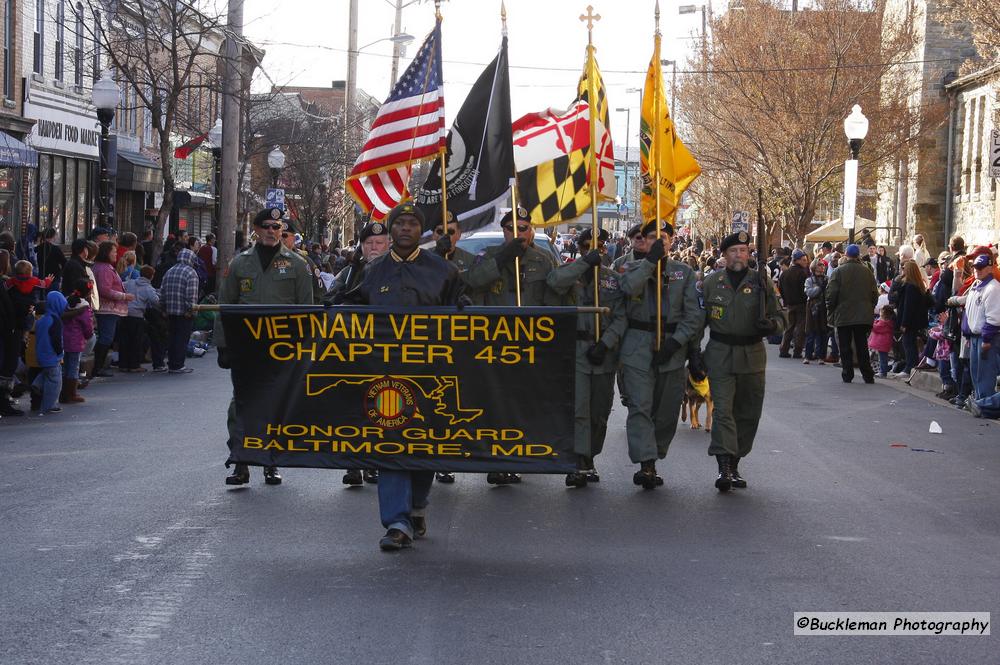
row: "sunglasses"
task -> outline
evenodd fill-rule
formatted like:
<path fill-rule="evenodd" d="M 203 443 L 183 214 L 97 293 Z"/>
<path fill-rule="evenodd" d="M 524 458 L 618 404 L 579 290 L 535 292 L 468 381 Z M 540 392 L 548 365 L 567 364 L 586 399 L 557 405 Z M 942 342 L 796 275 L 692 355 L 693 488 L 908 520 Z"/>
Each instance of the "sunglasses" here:
<path fill-rule="evenodd" d="M 456 234 L 456 229 L 452 228 L 449 228 L 447 232 L 448 236 L 452 236 Z M 443 235 L 444 234 L 444 230 L 439 227 L 435 229 L 435 234 L 439 235 Z"/>
<path fill-rule="evenodd" d="M 517 228 L 518 232 L 527 232 L 531 226 L 527 225 L 518 225 Z M 505 225 L 503 228 L 509 231 L 512 231 L 512 225 Z"/>
<path fill-rule="evenodd" d="M 283 228 L 283 225 L 280 223 L 263 223 L 258 225 L 265 230 L 279 230 Z"/>

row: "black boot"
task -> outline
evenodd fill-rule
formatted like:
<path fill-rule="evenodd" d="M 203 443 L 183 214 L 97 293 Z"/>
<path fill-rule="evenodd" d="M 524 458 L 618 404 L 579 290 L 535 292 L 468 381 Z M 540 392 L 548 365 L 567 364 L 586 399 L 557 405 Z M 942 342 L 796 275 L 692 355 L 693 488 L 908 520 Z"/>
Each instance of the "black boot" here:
<path fill-rule="evenodd" d="M 282 482 L 282 478 L 277 471 L 277 467 L 273 466 L 265 466 L 263 470 L 265 483 L 268 485 L 280 485 Z"/>
<path fill-rule="evenodd" d="M 580 469 L 566 475 L 565 482 L 566 486 L 580 488 L 586 487 L 588 482 L 587 476 L 585 470 Z"/>
<path fill-rule="evenodd" d="M 663 481 L 661 477 L 657 475 L 655 464 L 655 460 L 648 460 L 641 463 L 641 469 L 634 474 L 633 479 L 634 484 L 642 486 L 645 490 L 650 490 L 663 485 Z"/>
<path fill-rule="evenodd" d="M 378 484 L 378 470 L 376 469 L 374 470 L 364 470 L 362 475 L 364 482 L 371 484 Z"/>
<path fill-rule="evenodd" d="M 225 479 L 225 485 L 241 485 L 249 483 L 250 478 L 248 466 L 244 464 L 237 463 L 233 473 Z"/>
<path fill-rule="evenodd" d="M 453 473 L 449 472 L 436 472 L 436 478 L 438 482 L 446 484 L 453 484 L 455 481 L 455 477 Z"/>
<path fill-rule="evenodd" d="M 359 486 L 363 485 L 363 479 L 361 471 L 358 469 L 349 469 L 345 474 L 342 480 L 343 484 L 351 486 Z"/>
<path fill-rule="evenodd" d="M 731 469 L 731 460 L 732 456 L 727 454 L 716 455 L 718 466 L 718 475 L 714 486 L 721 492 L 727 492 L 731 489 L 733 479 Z"/>
<path fill-rule="evenodd" d="M 499 472 L 491 472 L 487 474 L 486 480 L 488 484 L 495 485 L 507 485 L 507 474 Z"/>
<path fill-rule="evenodd" d="M 740 475 L 738 468 L 738 464 L 741 458 L 733 456 L 731 461 L 730 468 L 732 483 L 732 487 L 737 488 L 747 488 L 747 481 Z"/>

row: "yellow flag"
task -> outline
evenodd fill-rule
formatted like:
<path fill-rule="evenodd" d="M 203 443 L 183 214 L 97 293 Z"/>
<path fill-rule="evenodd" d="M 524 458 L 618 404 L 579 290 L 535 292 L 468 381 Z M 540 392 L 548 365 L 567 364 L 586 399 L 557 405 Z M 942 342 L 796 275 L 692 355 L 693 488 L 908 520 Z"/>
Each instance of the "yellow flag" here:
<path fill-rule="evenodd" d="M 700 166 L 676 133 L 664 92 L 660 60 L 660 35 L 654 37 L 654 53 L 648 69 L 642 101 L 640 134 L 642 191 L 641 200 L 643 219 L 648 221 L 658 218 L 664 220 L 672 219 L 680 202 L 681 195 L 701 173 Z M 659 185 L 655 189 L 658 195 L 654 194 L 653 182 L 657 180 Z M 659 201 L 659 212 L 657 208 L 657 197 Z"/>

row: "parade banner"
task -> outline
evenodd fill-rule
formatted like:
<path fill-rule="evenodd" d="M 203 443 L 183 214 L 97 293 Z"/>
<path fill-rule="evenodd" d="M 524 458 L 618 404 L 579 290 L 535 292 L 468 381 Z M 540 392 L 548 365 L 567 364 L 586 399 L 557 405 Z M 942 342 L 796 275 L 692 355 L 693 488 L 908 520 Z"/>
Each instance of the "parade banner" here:
<path fill-rule="evenodd" d="M 220 308 L 232 371 L 235 409 L 231 461 L 282 467 L 398 469 L 468 472 L 565 473 L 576 469 L 573 451 L 576 308 L 401 308 L 225 305 Z"/>

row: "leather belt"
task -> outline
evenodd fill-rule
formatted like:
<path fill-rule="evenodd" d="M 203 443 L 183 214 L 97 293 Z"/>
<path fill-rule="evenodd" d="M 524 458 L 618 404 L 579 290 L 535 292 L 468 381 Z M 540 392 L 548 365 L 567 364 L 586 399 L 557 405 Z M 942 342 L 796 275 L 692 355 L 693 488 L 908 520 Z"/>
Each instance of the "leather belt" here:
<path fill-rule="evenodd" d="M 576 339 L 579 341 L 591 342 L 594 341 L 594 336 L 593 332 L 584 330 L 576 330 Z"/>
<path fill-rule="evenodd" d="M 645 321 L 629 318 L 628 321 L 628 328 L 652 332 L 656 332 L 656 326 L 655 322 Z M 678 327 L 676 323 L 672 324 L 663 324 L 663 332 L 674 333 Z"/>
<path fill-rule="evenodd" d="M 750 346 L 761 342 L 761 336 L 752 336 L 730 335 L 712 331 L 710 333 L 710 339 L 733 346 Z"/>

